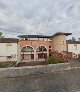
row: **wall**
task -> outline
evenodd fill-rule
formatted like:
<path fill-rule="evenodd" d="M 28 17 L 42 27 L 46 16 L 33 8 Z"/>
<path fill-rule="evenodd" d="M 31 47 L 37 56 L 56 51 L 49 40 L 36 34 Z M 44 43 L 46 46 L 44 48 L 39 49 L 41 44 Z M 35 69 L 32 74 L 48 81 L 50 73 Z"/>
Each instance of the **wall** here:
<path fill-rule="evenodd" d="M 43 46 L 47 47 L 48 50 L 49 48 L 49 46 L 52 45 L 52 42 L 45 41 L 35 40 L 20 40 L 20 46 L 21 48 L 28 45 L 28 46 L 32 46 L 35 50 L 38 46 Z"/>
<path fill-rule="evenodd" d="M 71 69 L 71 65 L 68 63 L 63 63 L 59 64 L 55 64 L 51 65 L 52 64 L 48 65 L 44 65 L 40 66 L 41 65 L 37 66 L 33 66 L 21 67 L 15 67 L 7 68 L 1 69 L 0 67 L 0 78 L 5 77 L 10 77 L 21 76 L 26 75 L 39 74 L 44 74 L 42 73 L 46 74 L 44 73 L 49 73 L 58 71 Z"/>
<path fill-rule="evenodd" d="M 18 50 L 17 46 L 18 47 L 17 43 L 0 43 L 0 61 L 16 61 L 18 57 L 18 51 L 17 48 Z M 16 57 L 14 58 L 7 58 L 7 56 L 9 56 L 13 55 L 16 54 Z"/>
<path fill-rule="evenodd" d="M 36 49 L 40 46 L 44 46 L 47 50 L 47 56 L 49 56 L 49 46 L 52 46 L 52 42 L 45 41 L 37 40 L 20 40 L 19 44 L 20 42 L 20 47 L 21 49 L 26 46 L 30 46 L 33 47 L 34 51 L 34 61 L 38 60 L 37 59 L 37 54 Z"/>
<path fill-rule="evenodd" d="M 72 52 L 78 55 L 79 53 L 80 55 L 80 44 L 77 44 L 77 50 L 76 47 L 74 45 L 76 44 L 68 44 L 68 52 Z"/>
<path fill-rule="evenodd" d="M 52 49 L 59 52 L 64 51 L 66 51 L 66 35 L 57 35 L 59 36 L 54 36 L 52 39 L 52 47 L 53 45 Z"/>

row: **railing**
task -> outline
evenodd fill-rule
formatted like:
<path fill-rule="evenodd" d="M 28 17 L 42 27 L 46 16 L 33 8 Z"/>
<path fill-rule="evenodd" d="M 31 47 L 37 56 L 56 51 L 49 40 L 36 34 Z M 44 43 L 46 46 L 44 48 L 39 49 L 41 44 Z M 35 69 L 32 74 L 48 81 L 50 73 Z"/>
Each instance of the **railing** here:
<path fill-rule="evenodd" d="M 14 61 L 9 67 L 15 67 L 17 62 L 18 61 Z"/>

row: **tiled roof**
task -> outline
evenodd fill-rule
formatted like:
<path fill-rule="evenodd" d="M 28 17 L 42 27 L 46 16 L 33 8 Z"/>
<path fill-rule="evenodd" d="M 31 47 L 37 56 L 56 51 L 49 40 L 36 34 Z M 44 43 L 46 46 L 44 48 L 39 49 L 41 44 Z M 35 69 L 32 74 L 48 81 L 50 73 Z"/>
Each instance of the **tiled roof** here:
<path fill-rule="evenodd" d="M 19 39 L 11 38 L 0 38 L 0 43 L 18 43 Z"/>
<path fill-rule="evenodd" d="M 58 32 L 52 36 L 54 37 L 55 36 L 62 35 L 66 35 L 67 36 L 72 34 L 73 33 L 69 33 Z"/>

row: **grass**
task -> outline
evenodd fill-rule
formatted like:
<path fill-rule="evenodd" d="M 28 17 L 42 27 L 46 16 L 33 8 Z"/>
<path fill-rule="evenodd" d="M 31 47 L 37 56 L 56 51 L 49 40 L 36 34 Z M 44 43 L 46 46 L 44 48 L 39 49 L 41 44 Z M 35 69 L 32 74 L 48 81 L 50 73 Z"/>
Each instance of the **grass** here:
<path fill-rule="evenodd" d="M 7 68 L 13 63 L 11 62 L 7 62 L 9 61 L 5 62 L 0 62 L 0 68 Z"/>

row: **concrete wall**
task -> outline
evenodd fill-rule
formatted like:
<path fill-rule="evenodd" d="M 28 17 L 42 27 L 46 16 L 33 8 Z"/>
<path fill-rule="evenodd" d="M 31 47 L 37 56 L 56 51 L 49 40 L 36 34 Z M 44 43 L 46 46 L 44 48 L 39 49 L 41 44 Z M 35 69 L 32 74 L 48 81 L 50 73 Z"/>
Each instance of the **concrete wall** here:
<path fill-rule="evenodd" d="M 66 35 L 57 35 L 59 36 L 54 36 L 52 39 L 52 46 L 53 52 L 54 50 L 59 52 L 64 51 L 66 51 L 67 50 L 66 45 Z"/>
<path fill-rule="evenodd" d="M 0 69 L 0 78 L 5 77 L 11 77 L 20 76 L 26 75 L 30 75 L 34 74 L 32 75 L 37 74 L 49 73 L 58 71 L 71 69 L 71 65 L 68 63 L 63 64 L 65 63 L 60 63 L 62 64 L 58 64 L 50 65 L 52 64 L 48 65 L 36 66 L 19 67 L 14 67 L 8 68 Z"/>
<path fill-rule="evenodd" d="M 18 44 L 16 43 L 0 43 L 0 59 L 1 63 L 3 61 L 17 61 L 18 57 L 18 49 L 17 51 L 18 47 Z M 15 57 L 11 58 L 7 58 L 7 56 L 11 56 L 12 55 L 17 55 Z"/>

